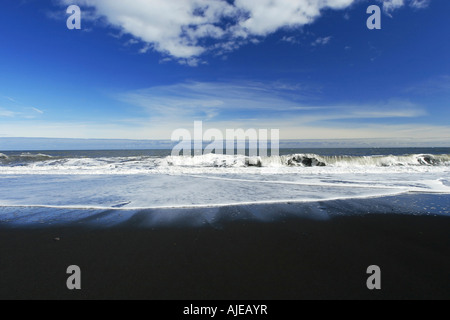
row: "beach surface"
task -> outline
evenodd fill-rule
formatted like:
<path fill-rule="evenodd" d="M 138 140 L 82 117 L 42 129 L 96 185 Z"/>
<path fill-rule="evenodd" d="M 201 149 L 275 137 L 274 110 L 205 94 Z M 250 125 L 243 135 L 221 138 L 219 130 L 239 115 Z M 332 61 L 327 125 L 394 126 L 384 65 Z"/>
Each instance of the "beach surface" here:
<path fill-rule="evenodd" d="M 101 228 L 93 222 L 97 219 L 38 225 L 11 225 L 4 221 L 0 225 L 0 299 L 178 299 L 185 300 L 248 299 L 252 300 L 307 299 L 450 299 L 450 217 L 448 213 L 449 195 L 431 196 L 410 195 L 383 199 L 335 201 L 313 204 L 293 204 L 289 205 L 223 208 L 214 221 L 209 223 L 188 224 L 189 219 L 179 218 L 164 224 L 148 224 L 153 212 L 134 212 L 125 222 Z M 367 288 L 367 268 L 374 264 L 381 268 L 382 289 L 372 291 Z M 68 290 L 66 268 L 74 264 L 81 268 L 81 290 Z M 256 219 L 255 212 L 271 212 L 270 219 Z M 332 214 L 314 218 L 314 208 Z"/>

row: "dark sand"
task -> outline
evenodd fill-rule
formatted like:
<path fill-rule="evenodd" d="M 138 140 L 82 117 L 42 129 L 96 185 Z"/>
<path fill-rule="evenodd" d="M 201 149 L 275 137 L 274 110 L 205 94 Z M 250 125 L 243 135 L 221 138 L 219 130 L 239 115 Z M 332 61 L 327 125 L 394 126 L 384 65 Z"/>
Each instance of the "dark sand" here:
<path fill-rule="evenodd" d="M 450 299 L 450 218 L 444 217 L 377 215 L 335 217 L 328 221 L 316 221 L 298 218 L 290 218 L 283 221 L 270 223 L 238 221 L 225 223 L 220 229 L 211 227 L 193 228 L 145 228 L 129 227 L 102 229 L 88 228 L 0 229 L 0 299 L 254 299 L 258 300 L 273 299 Z M 374 264 L 380 266 L 382 271 L 382 291 L 369 291 L 366 287 L 366 268 Z M 73 264 L 80 266 L 82 271 L 82 291 L 66 290 L 67 267 Z"/>

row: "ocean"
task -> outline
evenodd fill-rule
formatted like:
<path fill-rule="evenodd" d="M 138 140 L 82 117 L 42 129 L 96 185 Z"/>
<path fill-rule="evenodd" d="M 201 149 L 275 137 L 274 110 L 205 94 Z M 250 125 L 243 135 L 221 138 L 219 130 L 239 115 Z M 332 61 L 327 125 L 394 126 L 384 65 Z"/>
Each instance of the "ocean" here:
<path fill-rule="evenodd" d="M 302 206 L 324 208 L 324 204 L 339 201 L 366 201 L 368 207 L 346 213 L 374 212 L 373 202 L 367 200 L 402 196 L 415 198 L 419 195 L 431 197 L 438 196 L 447 200 L 450 193 L 450 148 L 341 149 L 280 149 L 280 156 L 264 157 L 233 156 L 210 154 L 192 157 L 172 157 L 169 150 L 13 151 L 0 152 L 0 226 L 12 226 L 37 225 L 52 226 L 77 221 L 107 226 L 125 223 L 145 210 L 147 218 L 144 225 L 170 224 L 179 221 L 190 224 L 213 224 L 224 217 L 218 214 L 222 208 L 241 208 L 253 210 L 238 210 L 227 218 L 232 219 L 249 219 L 272 220 L 282 216 L 279 206 Z M 441 215 L 450 215 L 448 206 L 432 206 L 433 200 L 423 203 L 423 199 L 431 199 L 422 197 L 421 203 L 414 207 L 403 208 L 399 205 L 391 204 L 381 210 L 391 213 L 407 213 Z M 293 214 L 308 215 L 312 218 L 325 219 L 334 214 L 346 214 L 345 208 L 320 210 L 301 210 L 296 207 Z M 414 203 L 408 200 L 403 205 Z"/>

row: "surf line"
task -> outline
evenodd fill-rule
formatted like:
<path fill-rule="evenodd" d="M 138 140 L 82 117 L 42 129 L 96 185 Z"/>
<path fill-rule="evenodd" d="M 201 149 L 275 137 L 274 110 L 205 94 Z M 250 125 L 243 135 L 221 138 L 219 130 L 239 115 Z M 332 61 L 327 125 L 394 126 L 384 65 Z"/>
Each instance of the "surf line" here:
<path fill-rule="evenodd" d="M 408 191 L 415 192 L 434 193 L 434 190 L 428 190 L 415 187 L 399 186 L 383 186 L 375 185 L 357 184 L 335 183 L 300 182 L 288 181 L 259 180 L 242 179 L 236 178 L 238 179 L 230 178 L 216 177 L 196 175 L 183 175 L 189 177 L 206 179 L 217 180 L 229 181 L 244 182 L 256 183 L 279 184 L 297 185 L 306 186 L 312 186 L 341 187 L 358 188 L 381 189 L 385 189 L 402 190 L 407 189 Z"/>
<path fill-rule="evenodd" d="M 383 195 L 368 195 L 326 198 L 327 199 L 288 199 L 272 200 L 250 201 L 244 202 L 201 204 L 177 205 L 138 207 L 112 207 L 90 206 L 74 205 L 70 206 L 58 205 L 0 205 L 0 207 L 11 208 L 31 208 L 54 209 L 79 210 L 92 210 L 125 211 L 157 210 L 174 209 L 192 209 L 215 208 L 229 207 L 246 206 L 259 205 L 282 204 L 291 204 L 314 203 L 326 202 L 343 200 L 364 199 L 372 199 L 395 196 L 409 193 L 411 191 L 405 190 Z"/>

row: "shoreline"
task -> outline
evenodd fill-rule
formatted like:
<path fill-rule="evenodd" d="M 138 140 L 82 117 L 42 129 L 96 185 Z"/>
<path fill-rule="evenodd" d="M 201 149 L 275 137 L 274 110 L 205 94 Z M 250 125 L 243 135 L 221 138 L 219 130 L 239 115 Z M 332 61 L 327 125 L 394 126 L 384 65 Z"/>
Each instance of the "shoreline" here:
<path fill-rule="evenodd" d="M 114 227 L 119 228 L 144 228 L 199 227 L 210 226 L 214 228 L 220 228 L 223 223 L 246 221 L 277 222 L 292 218 L 297 219 L 328 220 L 334 217 L 347 216 L 357 216 L 370 214 L 377 215 L 396 214 L 394 215 L 433 216 L 450 217 L 450 194 L 438 193 L 419 193 L 408 192 L 395 195 L 381 196 L 354 196 L 350 198 L 327 200 L 287 200 L 280 202 L 249 203 L 232 205 L 214 206 L 209 205 L 181 207 L 174 206 L 149 208 L 103 207 L 94 208 L 71 206 L 0 206 L 0 230 L 12 228 L 64 228 L 69 227 L 84 228 L 97 228 L 102 229 Z"/>

